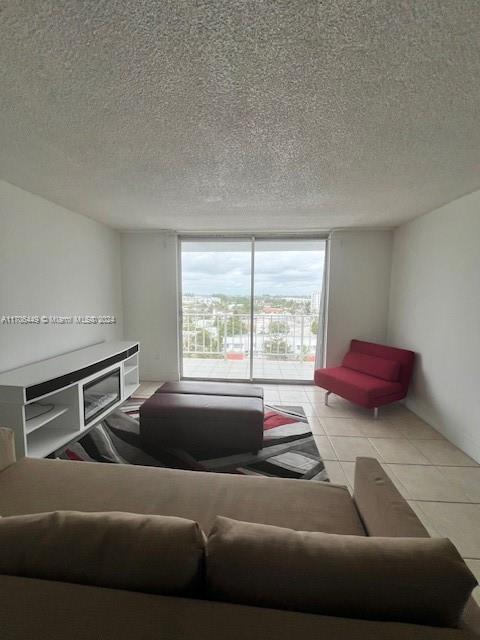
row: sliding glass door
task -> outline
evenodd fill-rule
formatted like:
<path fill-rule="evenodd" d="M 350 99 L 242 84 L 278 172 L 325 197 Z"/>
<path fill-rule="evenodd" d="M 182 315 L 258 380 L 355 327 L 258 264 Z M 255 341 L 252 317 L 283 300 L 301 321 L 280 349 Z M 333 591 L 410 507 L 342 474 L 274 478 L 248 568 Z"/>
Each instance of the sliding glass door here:
<path fill-rule="evenodd" d="M 323 322 L 321 306 L 326 243 L 325 239 L 250 238 L 181 239 L 180 244 L 181 268 L 181 300 L 182 376 L 186 378 L 231 380 L 312 381 L 319 337 L 323 335 Z"/>
<path fill-rule="evenodd" d="M 251 310 L 252 256 L 250 239 L 220 239 L 216 240 L 181 240 L 182 306 L 183 376 L 197 378 L 250 380 Z"/>
<path fill-rule="evenodd" d="M 253 361 L 253 378 L 284 380 L 313 380 L 319 325 L 325 255 L 325 240 L 295 240 L 297 239 L 275 240 L 255 240 Z"/>

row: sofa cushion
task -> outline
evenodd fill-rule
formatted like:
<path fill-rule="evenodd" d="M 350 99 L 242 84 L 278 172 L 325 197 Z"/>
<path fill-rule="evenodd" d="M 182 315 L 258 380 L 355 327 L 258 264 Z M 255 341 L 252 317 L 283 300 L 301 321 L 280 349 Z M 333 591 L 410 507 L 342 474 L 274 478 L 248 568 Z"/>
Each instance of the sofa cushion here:
<path fill-rule="evenodd" d="M 214 598 L 246 604 L 337 616 L 406 622 L 429 625 L 453 627 L 457 625 L 476 580 L 451 542 L 447 539 L 385 538 L 358 537 L 306 532 L 236 521 L 219 517 L 207 541 L 207 586 Z"/>
<path fill-rule="evenodd" d="M 66 511 L 0 518 L 0 573 L 4 574 L 174 595 L 190 593 L 203 584 L 204 536 L 197 523 L 185 519 L 160 516 L 146 516 L 127 513 L 84 513 Z"/>
<path fill-rule="evenodd" d="M 346 488 L 315 481 L 222 474 L 161 468 L 54 460 L 37 460 L 25 458 L 0 473 L 0 512 L 3 516 L 59 510 L 96 511 L 115 511 L 176 516 L 196 521 L 207 534 L 217 515 L 304 530 L 365 535 L 365 531 L 351 496 Z"/>
<path fill-rule="evenodd" d="M 407 392 L 409 383 L 412 373 L 415 360 L 415 352 L 408 350 L 354 339 L 351 341 L 349 351 L 357 352 L 376 357 L 397 361 L 400 365 L 400 377 L 399 381 L 402 385 L 404 393 Z"/>
<path fill-rule="evenodd" d="M 40 638 L 51 640 L 93 640 L 252 640 L 259 637 L 271 640 L 475 640 L 476 636 L 454 629 L 442 629 L 416 625 L 349 619 L 262 608 L 197 599 L 156 595 L 42 580 L 0 575 L 0 615 L 2 640 L 30 640 Z"/>
<path fill-rule="evenodd" d="M 402 397 L 403 393 L 402 387 L 400 383 L 386 381 L 342 366 L 322 369 L 315 371 L 315 383 L 320 386 L 326 388 L 334 393 L 346 398 L 363 406 L 377 406 L 383 398 Z"/>
<path fill-rule="evenodd" d="M 341 365 L 350 369 L 388 381 L 395 382 L 399 382 L 400 366 L 396 361 L 351 351 L 346 354 Z"/>

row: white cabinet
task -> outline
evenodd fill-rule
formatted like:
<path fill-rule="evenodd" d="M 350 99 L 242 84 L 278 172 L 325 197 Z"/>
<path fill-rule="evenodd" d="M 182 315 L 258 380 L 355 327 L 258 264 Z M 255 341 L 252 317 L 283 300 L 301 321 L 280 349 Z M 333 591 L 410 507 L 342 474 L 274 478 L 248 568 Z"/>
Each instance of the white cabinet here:
<path fill-rule="evenodd" d="M 25 456 L 41 458 L 48 455 L 100 421 L 135 392 L 139 385 L 139 342 L 110 342 L 92 346 L 0 374 L 0 426 L 11 428 L 14 432 L 17 459 Z"/>

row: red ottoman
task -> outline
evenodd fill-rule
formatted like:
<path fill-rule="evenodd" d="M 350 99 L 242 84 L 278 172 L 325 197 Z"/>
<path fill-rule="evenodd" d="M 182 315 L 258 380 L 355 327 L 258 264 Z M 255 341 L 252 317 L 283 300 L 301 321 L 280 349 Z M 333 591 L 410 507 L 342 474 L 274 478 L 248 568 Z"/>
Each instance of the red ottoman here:
<path fill-rule="evenodd" d="M 228 396 L 187 393 L 162 393 L 155 393 L 140 408 L 140 432 L 145 449 L 153 454 L 165 448 L 172 448 L 185 450 L 198 459 L 205 459 L 246 452 L 256 452 L 263 447 L 263 427 L 264 411 L 262 398 L 242 396 Z"/>

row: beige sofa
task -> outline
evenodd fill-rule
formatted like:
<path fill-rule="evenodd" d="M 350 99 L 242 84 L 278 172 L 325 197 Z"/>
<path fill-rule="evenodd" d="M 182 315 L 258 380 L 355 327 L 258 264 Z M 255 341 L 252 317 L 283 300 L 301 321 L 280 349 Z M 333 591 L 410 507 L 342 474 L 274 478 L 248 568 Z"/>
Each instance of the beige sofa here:
<path fill-rule="evenodd" d="M 428 537 L 428 533 L 375 460 L 366 458 L 357 458 L 354 497 L 343 487 L 324 483 L 172 470 L 142 467 L 51 460 L 15 459 L 11 432 L 0 428 L 0 516 L 8 516 L 62 510 L 95 512 L 112 511 L 179 516 L 197 521 L 207 534 L 216 516 L 221 515 L 239 520 L 276 525 L 293 529 L 362 536 L 405 537 Z M 460 630 L 394 622 L 377 622 L 285 611 L 199 599 L 163 596 L 0 574 L 0 636 L 2 640 L 42 638 L 83 638 L 155 640 L 178 639 L 240 640 L 255 638 L 282 640 L 304 637 L 338 639 L 377 639 L 460 640 L 474 637 L 478 624 L 478 610 L 472 600 L 466 607 Z"/>

